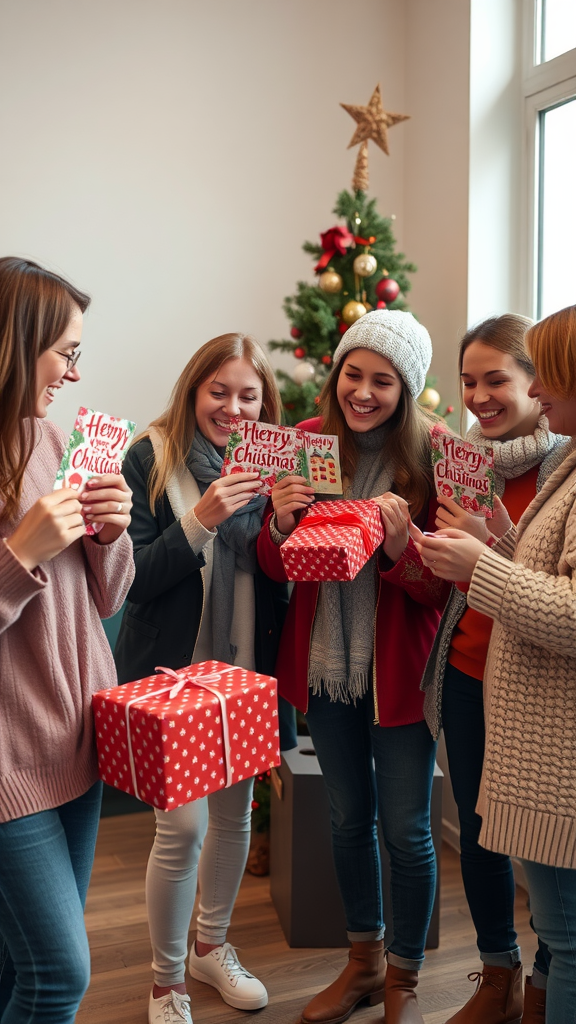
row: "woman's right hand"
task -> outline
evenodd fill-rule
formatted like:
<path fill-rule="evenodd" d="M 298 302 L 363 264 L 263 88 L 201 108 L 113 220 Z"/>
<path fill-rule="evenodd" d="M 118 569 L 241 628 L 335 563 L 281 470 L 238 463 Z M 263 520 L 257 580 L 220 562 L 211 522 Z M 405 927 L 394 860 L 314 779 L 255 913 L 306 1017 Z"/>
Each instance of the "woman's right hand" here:
<path fill-rule="evenodd" d="M 259 486 L 260 476 L 258 472 L 242 472 L 227 475 L 214 480 L 210 485 L 194 508 L 195 517 L 205 529 L 212 530 L 231 516 L 234 512 L 243 507 L 259 492 Z"/>
<path fill-rule="evenodd" d="M 49 561 L 85 534 L 85 523 L 81 513 L 81 504 L 76 490 L 72 488 L 62 488 L 40 498 L 25 515 L 14 532 L 6 541 L 9 547 L 27 570 L 32 571 L 42 562 Z"/>
<path fill-rule="evenodd" d="M 271 497 L 275 512 L 277 529 L 281 534 L 290 534 L 296 527 L 298 520 L 296 514 L 309 506 L 314 499 L 314 488 L 307 483 L 304 477 L 297 475 L 288 475 L 274 485 L 271 492 Z"/>
<path fill-rule="evenodd" d="M 437 496 L 438 506 L 435 523 L 438 530 L 453 528 L 467 533 L 486 543 L 489 536 L 485 517 L 475 516 L 469 513 L 452 499 L 444 496 Z"/>

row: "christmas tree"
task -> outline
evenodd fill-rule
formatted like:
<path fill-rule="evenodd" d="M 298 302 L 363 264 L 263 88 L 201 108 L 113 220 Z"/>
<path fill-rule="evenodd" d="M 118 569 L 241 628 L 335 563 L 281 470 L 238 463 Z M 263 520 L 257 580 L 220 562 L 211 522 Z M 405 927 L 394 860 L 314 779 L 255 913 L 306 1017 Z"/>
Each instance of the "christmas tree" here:
<path fill-rule="evenodd" d="M 376 200 L 368 198 L 368 139 L 372 139 L 388 155 L 387 129 L 408 116 L 384 111 L 383 106 L 378 85 L 366 107 L 341 104 L 358 123 L 350 146 L 361 144 L 355 168 L 351 192 L 341 191 L 333 211 L 343 222 L 321 234 L 321 244 L 305 242 L 302 248 L 314 258 L 317 284 L 298 282 L 296 294 L 286 298 L 283 307 L 291 326 L 291 340 L 274 340 L 269 342 L 270 349 L 291 352 L 298 361 L 292 375 L 277 370 L 287 422 L 292 424 L 316 414 L 319 391 L 330 370 L 334 351 L 348 327 L 369 310 L 375 308 L 407 309 L 404 297 L 411 288 L 409 277 L 417 268 L 401 253 L 397 253 L 391 218 L 381 218 L 376 209 Z"/>

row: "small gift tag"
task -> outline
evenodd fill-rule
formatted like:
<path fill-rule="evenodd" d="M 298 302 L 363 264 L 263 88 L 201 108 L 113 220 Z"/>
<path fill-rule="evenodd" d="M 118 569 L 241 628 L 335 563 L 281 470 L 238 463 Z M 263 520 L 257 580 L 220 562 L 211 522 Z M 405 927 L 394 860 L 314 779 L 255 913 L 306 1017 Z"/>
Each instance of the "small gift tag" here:
<path fill-rule="evenodd" d="M 247 420 L 236 420 L 230 434 L 223 462 L 222 475 L 241 472 L 258 471 L 261 479 L 260 493 L 268 495 L 276 482 L 287 475 L 296 474 L 304 477 L 317 493 L 327 493 L 342 494 L 342 489 L 337 436 L 314 433 L 297 428 Z"/>
<path fill-rule="evenodd" d="M 456 437 L 441 427 L 434 427 L 431 432 L 432 448 L 432 460 L 437 496 L 451 498 L 467 512 L 489 518 L 493 517 L 493 508 L 495 484 L 493 450 L 489 447 L 480 447 Z"/>
<path fill-rule="evenodd" d="M 81 407 L 78 412 L 73 430 L 68 440 L 65 452 L 57 473 L 54 490 L 70 486 L 80 491 L 92 476 L 122 472 L 122 464 L 126 451 L 135 433 L 136 423 L 125 419 L 121 419 L 99 412 Z M 86 534 L 90 536 L 100 532 L 104 524 L 86 523 Z"/>

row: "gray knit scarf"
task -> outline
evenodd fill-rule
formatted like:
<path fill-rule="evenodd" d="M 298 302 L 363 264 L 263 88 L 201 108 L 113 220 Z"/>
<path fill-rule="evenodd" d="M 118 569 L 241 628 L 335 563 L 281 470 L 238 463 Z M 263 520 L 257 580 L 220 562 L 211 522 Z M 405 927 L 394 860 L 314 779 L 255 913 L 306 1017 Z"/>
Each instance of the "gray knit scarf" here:
<path fill-rule="evenodd" d="M 212 649 L 214 659 L 233 664 L 236 651 L 230 642 L 234 605 L 234 583 L 236 566 L 246 572 L 254 574 L 256 570 L 256 543 L 262 524 L 262 516 L 266 501 L 265 497 L 256 496 L 246 505 L 235 512 L 226 520 L 218 525 L 217 534 L 214 541 L 211 592 Z M 186 460 L 187 467 L 194 476 L 203 495 L 212 482 L 220 477 L 223 459 L 224 449 L 216 449 L 197 429 Z"/>
<path fill-rule="evenodd" d="M 533 434 L 505 441 L 490 440 L 482 432 L 480 425 L 477 420 L 467 433 L 466 438 L 479 446 L 488 446 L 493 447 L 496 490 L 500 497 L 504 492 L 506 480 L 513 479 L 522 475 L 535 466 L 541 464 L 541 472 L 548 476 L 552 469 L 551 465 L 546 465 L 549 456 L 557 450 L 567 439 L 549 431 L 547 418 L 543 414 L 539 419 Z M 558 464 L 563 460 L 560 456 Z"/>
<path fill-rule="evenodd" d="M 308 681 L 313 693 L 320 694 L 323 690 L 333 701 L 354 702 L 368 691 L 371 681 L 374 638 L 374 624 L 377 588 L 376 552 L 352 581 L 321 583 L 311 642 Z M 356 434 L 355 439 L 358 455 L 354 479 L 343 495 L 348 499 L 366 499 L 378 496 L 392 488 L 393 468 L 389 462 L 383 463 L 382 455 L 389 427 L 385 424 L 371 431 Z"/>

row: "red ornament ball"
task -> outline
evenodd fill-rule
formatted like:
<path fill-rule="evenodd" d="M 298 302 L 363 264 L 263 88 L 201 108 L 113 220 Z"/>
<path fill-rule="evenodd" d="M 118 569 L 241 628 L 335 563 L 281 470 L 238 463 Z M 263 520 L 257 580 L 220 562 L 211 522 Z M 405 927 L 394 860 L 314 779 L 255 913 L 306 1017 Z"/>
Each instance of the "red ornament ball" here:
<path fill-rule="evenodd" d="M 293 326 L 290 331 L 292 338 L 297 339 L 302 338 L 303 334 L 302 330 L 298 329 L 297 327 Z"/>
<path fill-rule="evenodd" d="M 304 358 L 306 354 L 306 350 L 302 347 L 298 347 L 294 350 L 294 354 L 295 358 L 300 359 Z"/>
<path fill-rule="evenodd" d="M 317 405 L 321 404 L 320 403 L 320 396 L 316 396 L 314 400 L 314 403 Z"/>
<path fill-rule="evenodd" d="M 377 310 L 378 309 L 384 309 L 387 307 L 387 303 L 383 300 L 379 300 L 376 305 Z"/>
<path fill-rule="evenodd" d="M 341 322 L 339 325 L 338 329 L 340 334 L 343 335 L 347 330 L 349 326 L 346 322 Z"/>
<path fill-rule="evenodd" d="M 328 365 L 330 365 L 332 361 L 332 357 L 330 355 L 326 354 L 326 355 L 322 356 L 321 360 L 323 364 Z"/>
<path fill-rule="evenodd" d="M 379 299 L 389 303 L 393 302 L 397 297 L 400 291 L 400 288 L 397 282 L 391 278 L 382 278 L 376 286 L 376 293 Z"/>

